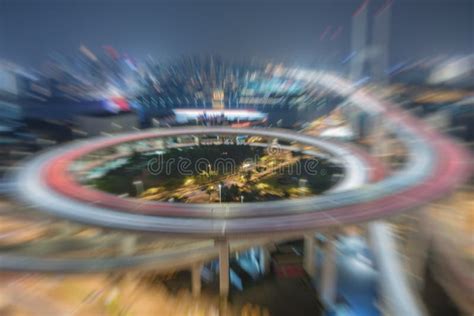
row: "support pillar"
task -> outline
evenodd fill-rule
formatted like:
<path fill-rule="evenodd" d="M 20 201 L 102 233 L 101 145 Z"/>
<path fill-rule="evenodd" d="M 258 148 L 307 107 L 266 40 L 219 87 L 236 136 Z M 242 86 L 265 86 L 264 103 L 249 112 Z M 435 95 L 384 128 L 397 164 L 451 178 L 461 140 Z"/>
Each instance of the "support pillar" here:
<path fill-rule="evenodd" d="M 304 235 L 304 261 L 303 265 L 304 269 L 308 275 L 312 278 L 314 278 L 316 274 L 315 250 L 315 234 L 316 233 L 312 232 Z"/>
<path fill-rule="evenodd" d="M 323 302 L 328 308 L 332 307 L 335 303 L 337 287 L 337 277 L 336 254 L 336 250 L 334 241 L 332 236 L 328 236 L 328 240 L 324 246 L 324 255 L 322 267 L 321 280 L 320 286 L 321 298 Z"/>
<path fill-rule="evenodd" d="M 266 275 L 269 273 L 270 269 L 270 261 L 271 257 L 270 252 L 265 246 L 261 246 L 263 247 L 260 247 L 259 261 L 260 272 L 262 275 Z"/>
<path fill-rule="evenodd" d="M 215 244 L 218 249 L 219 255 L 219 289 L 220 293 L 219 308 L 219 314 L 224 316 L 228 315 L 228 300 L 230 284 L 229 256 L 230 252 L 228 240 L 224 239 L 216 239 Z"/>
<path fill-rule="evenodd" d="M 202 273 L 203 264 L 201 263 L 196 263 L 191 266 L 192 295 L 195 297 L 199 297 L 201 293 L 201 285 L 202 287 L 201 278 L 201 271 Z"/>
<path fill-rule="evenodd" d="M 228 240 L 216 240 L 215 243 L 218 248 L 219 256 L 219 283 L 220 295 L 221 299 L 227 300 L 229 293 L 229 278 L 230 280 L 229 273 L 229 244 Z"/>

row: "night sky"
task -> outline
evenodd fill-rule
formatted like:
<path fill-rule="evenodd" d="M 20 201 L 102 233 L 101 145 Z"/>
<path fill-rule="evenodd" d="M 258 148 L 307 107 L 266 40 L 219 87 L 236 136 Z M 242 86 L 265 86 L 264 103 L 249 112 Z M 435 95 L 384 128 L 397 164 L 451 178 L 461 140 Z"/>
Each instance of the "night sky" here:
<path fill-rule="evenodd" d="M 224 0 L 218 1 L 194 0 L 157 1 L 85 0 L 0 0 L 0 58 L 6 58 L 24 65 L 37 65 L 52 52 L 70 54 L 77 51 L 81 43 L 97 52 L 106 44 L 137 58 L 144 58 L 148 53 L 156 59 L 167 59 L 182 55 L 213 54 L 229 58 L 257 57 L 304 65 L 321 64 L 340 61 L 350 53 L 350 27 L 352 14 L 362 2 L 361 0 L 303 1 L 295 0 L 277 1 Z M 390 50 L 392 64 L 409 59 L 442 54 L 462 54 L 474 52 L 474 0 L 395 0 L 393 3 Z M 384 4 L 385 0 L 371 0 L 370 5 L 371 15 Z M 332 34 L 340 27 L 339 35 L 320 37 L 330 25 Z"/>

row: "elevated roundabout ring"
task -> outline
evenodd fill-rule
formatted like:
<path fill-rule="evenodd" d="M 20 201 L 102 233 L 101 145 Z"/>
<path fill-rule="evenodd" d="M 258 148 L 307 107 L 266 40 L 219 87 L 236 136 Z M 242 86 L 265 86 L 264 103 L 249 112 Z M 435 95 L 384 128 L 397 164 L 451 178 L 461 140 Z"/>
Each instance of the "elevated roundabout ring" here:
<path fill-rule="evenodd" d="M 331 142 L 287 130 L 267 129 L 235 129 L 227 127 L 193 127 L 186 128 L 159 130 L 142 133 L 132 133 L 71 144 L 46 153 L 35 158 L 28 163 L 17 176 L 15 181 L 22 200 L 53 215 L 74 221 L 108 228 L 160 233 L 175 235 L 189 235 L 206 238 L 227 237 L 253 233 L 257 234 L 276 231 L 293 231 L 278 228 L 279 224 L 273 227 L 266 227 L 265 222 L 285 221 L 293 216 L 311 214 L 320 207 L 329 203 L 338 204 L 332 197 L 341 193 L 380 178 L 383 171 L 382 165 L 368 155 L 353 146 Z M 189 135 L 249 135 L 282 139 L 316 147 L 328 153 L 342 165 L 345 171 L 345 176 L 329 193 L 319 196 L 270 202 L 193 204 L 185 203 L 153 202 L 115 196 L 80 185 L 69 172 L 73 162 L 82 156 L 100 149 L 120 144 L 156 138 Z M 325 214 L 317 212 L 318 218 L 327 219 Z"/>

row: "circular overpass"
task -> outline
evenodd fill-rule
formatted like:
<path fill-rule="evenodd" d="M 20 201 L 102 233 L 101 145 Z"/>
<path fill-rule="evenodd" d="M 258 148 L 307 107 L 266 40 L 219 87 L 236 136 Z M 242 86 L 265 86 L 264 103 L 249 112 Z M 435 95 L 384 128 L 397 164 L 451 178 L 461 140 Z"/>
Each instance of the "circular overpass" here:
<path fill-rule="evenodd" d="M 349 83 L 337 77 L 322 73 L 293 70 L 288 73 L 293 78 L 306 81 L 310 85 L 321 86 L 345 97 L 347 101 L 374 115 L 383 116 L 388 129 L 403 143 L 409 152 L 407 164 L 397 172 L 380 181 L 380 165 L 367 154 L 349 146 L 326 142 L 310 136 L 284 130 L 215 128 L 187 128 L 128 134 L 110 138 L 102 138 L 69 145 L 41 155 L 28 163 L 16 176 L 17 195 L 22 199 L 45 211 L 67 219 L 109 228 L 209 238 L 237 238 L 252 235 L 300 231 L 366 221 L 391 216 L 416 207 L 437 198 L 450 191 L 469 176 L 468 155 L 461 147 L 426 127 L 391 104 L 379 100 L 367 93 L 355 90 Z M 368 176 L 374 182 L 362 187 L 354 188 L 349 185 L 345 189 L 335 190 L 321 196 L 282 201 L 235 204 L 190 204 L 151 202 L 120 198 L 79 185 L 70 172 L 71 163 L 81 156 L 99 149 L 125 142 L 138 141 L 157 136 L 164 137 L 168 136 L 206 134 L 253 135 L 278 138 L 320 148 L 340 160 L 346 170 L 347 179 L 365 177 L 365 171 L 370 171 Z"/>
<path fill-rule="evenodd" d="M 333 203 L 329 197 L 356 187 L 363 183 L 380 178 L 382 169 L 380 165 L 368 155 L 352 146 L 330 142 L 286 130 L 264 129 L 236 129 L 225 127 L 215 127 L 211 128 L 193 127 L 127 134 L 114 137 L 105 137 L 90 141 L 71 144 L 46 153 L 30 161 L 18 175 L 16 182 L 22 198 L 37 207 L 60 217 L 95 225 L 113 228 L 172 234 L 198 235 L 202 237 L 214 237 L 253 233 L 262 233 L 276 231 L 293 231 L 279 228 L 280 224 L 273 224 L 269 226 L 267 222 L 281 221 L 286 222 L 285 218 L 301 215 L 324 214 L 314 211 L 328 203 Z M 338 160 L 345 170 L 345 176 L 327 195 L 271 202 L 194 204 L 159 202 L 146 201 L 132 198 L 123 198 L 87 187 L 78 183 L 71 171 L 74 161 L 83 156 L 108 147 L 124 143 L 137 142 L 149 139 L 186 135 L 210 135 L 243 135 L 269 137 L 297 142 L 304 145 L 316 147 Z M 311 151 L 303 151 L 309 155 Z"/>

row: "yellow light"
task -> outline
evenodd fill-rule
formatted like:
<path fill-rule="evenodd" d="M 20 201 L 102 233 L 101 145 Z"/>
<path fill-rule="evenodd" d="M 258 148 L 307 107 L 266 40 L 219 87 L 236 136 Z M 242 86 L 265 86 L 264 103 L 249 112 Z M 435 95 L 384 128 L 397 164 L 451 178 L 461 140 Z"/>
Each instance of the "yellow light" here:
<path fill-rule="evenodd" d="M 187 178 L 184 183 L 186 185 L 190 185 L 194 184 L 195 180 L 194 178 Z"/>

